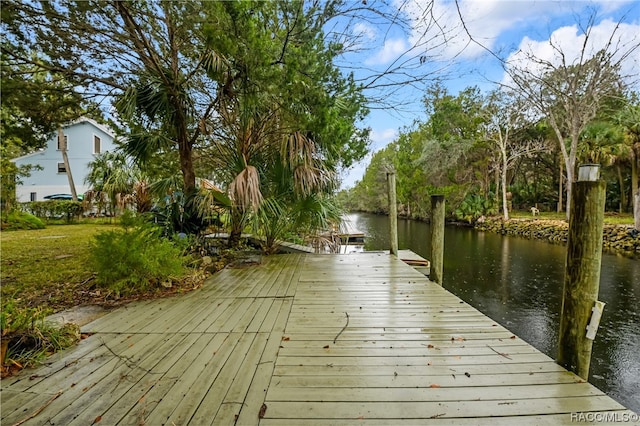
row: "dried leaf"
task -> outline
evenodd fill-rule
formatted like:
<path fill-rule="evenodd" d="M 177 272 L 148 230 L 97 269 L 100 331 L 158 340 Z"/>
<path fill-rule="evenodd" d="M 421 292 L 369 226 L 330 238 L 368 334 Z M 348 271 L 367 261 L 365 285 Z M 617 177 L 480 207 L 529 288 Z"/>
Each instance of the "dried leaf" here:
<path fill-rule="evenodd" d="M 441 385 L 437 384 L 432 384 L 428 387 L 433 388 L 441 388 Z"/>
<path fill-rule="evenodd" d="M 290 337 L 286 337 L 284 336 L 282 337 L 282 341 L 289 341 L 290 339 Z"/>
<path fill-rule="evenodd" d="M 97 416 L 94 420 L 92 424 L 94 424 L 99 423 L 102 419 L 102 417 L 101 416 Z"/>
<path fill-rule="evenodd" d="M 517 336 L 513 335 L 509 338 L 512 339 L 516 339 L 516 337 Z"/>
<path fill-rule="evenodd" d="M 428 343 L 427 348 L 431 349 L 435 347 L 433 346 L 435 345 L 429 344 Z"/>
<path fill-rule="evenodd" d="M 267 408 L 267 405 L 263 403 L 259 411 L 258 416 L 258 417 L 262 419 L 265 416 Z"/>

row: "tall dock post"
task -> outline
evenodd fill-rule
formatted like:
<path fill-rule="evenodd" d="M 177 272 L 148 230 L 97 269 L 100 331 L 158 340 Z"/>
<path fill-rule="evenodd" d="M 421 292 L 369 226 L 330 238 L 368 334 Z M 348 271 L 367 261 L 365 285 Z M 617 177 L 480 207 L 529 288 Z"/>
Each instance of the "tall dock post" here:
<path fill-rule="evenodd" d="M 387 175 L 388 195 L 389 211 L 390 237 L 390 253 L 397 257 L 398 253 L 398 242 L 397 219 L 397 210 L 396 191 L 395 172 L 388 172 Z"/>
<path fill-rule="evenodd" d="M 557 363 L 572 371 L 585 380 L 588 379 L 592 347 L 603 304 L 597 301 L 599 286 L 602 251 L 603 223 L 606 192 L 606 183 L 599 179 L 599 165 L 585 165 L 580 167 L 578 180 L 574 185 L 570 208 L 567 253 L 559 336 Z"/>
<path fill-rule="evenodd" d="M 429 279 L 438 284 L 442 285 L 443 277 L 444 230 L 445 224 L 445 204 L 444 195 L 431 195 L 431 247 L 430 272 Z"/>

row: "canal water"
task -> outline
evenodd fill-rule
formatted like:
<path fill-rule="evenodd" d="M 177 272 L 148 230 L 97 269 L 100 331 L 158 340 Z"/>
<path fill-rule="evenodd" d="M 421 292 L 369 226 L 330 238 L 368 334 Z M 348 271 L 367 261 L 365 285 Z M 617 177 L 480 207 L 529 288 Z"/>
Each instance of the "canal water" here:
<path fill-rule="evenodd" d="M 558 334 L 566 251 L 566 247 L 528 239 L 475 231 L 469 228 L 447 227 L 445 231 L 445 243 L 443 285 L 447 289 L 504 326 L 555 360 Z M 610 253 L 603 254 L 599 297 L 606 305 L 593 349 L 589 381 L 615 399 L 636 412 L 640 412 L 640 261 Z M 388 217 L 357 213 L 348 215 L 355 227 L 366 234 L 365 250 L 389 250 Z M 409 249 L 428 259 L 430 255 L 430 229 L 427 223 L 398 219 L 398 249 Z"/>

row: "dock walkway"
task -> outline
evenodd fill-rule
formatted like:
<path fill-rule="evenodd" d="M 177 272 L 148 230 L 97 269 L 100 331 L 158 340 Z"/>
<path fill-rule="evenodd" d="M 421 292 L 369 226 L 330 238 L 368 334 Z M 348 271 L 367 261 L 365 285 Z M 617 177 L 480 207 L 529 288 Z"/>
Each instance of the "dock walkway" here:
<path fill-rule="evenodd" d="M 297 254 L 264 257 L 261 265 L 220 271 L 200 289 L 177 297 L 134 303 L 114 311 L 83 327 L 83 333 L 94 333 L 76 347 L 52 358 L 42 367 L 1 382 L 2 424 L 45 425 L 330 425 L 465 424 L 480 425 L 569 424 L 597 412 L 611 420 L 630 418 L 634 414 L 588 383 L 557 365 L 554 361 L 398 259 L 382 253 L 348 255 L 319 255 Z"/>

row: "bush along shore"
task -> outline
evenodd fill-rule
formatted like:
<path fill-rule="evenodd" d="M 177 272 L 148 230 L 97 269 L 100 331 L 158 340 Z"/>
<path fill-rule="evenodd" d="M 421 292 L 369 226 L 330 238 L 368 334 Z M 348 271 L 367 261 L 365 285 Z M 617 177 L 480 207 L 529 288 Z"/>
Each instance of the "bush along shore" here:
<path fill-rule="evenodd" d="M 505 235 L 536 239 L 558 244 L 566 244 L 568 231 L 568 223 L 560 220 L 530 219 L 512 219 L 508 221 L 494 217 L 475 222 L 475 230 L 493 232 Z M 640 232 L 636 231 L 631 225 L 622 225 L 604 224 L 603 237 L 603 249 L 622 253 L 627 255 L 640 256 Z"/>

